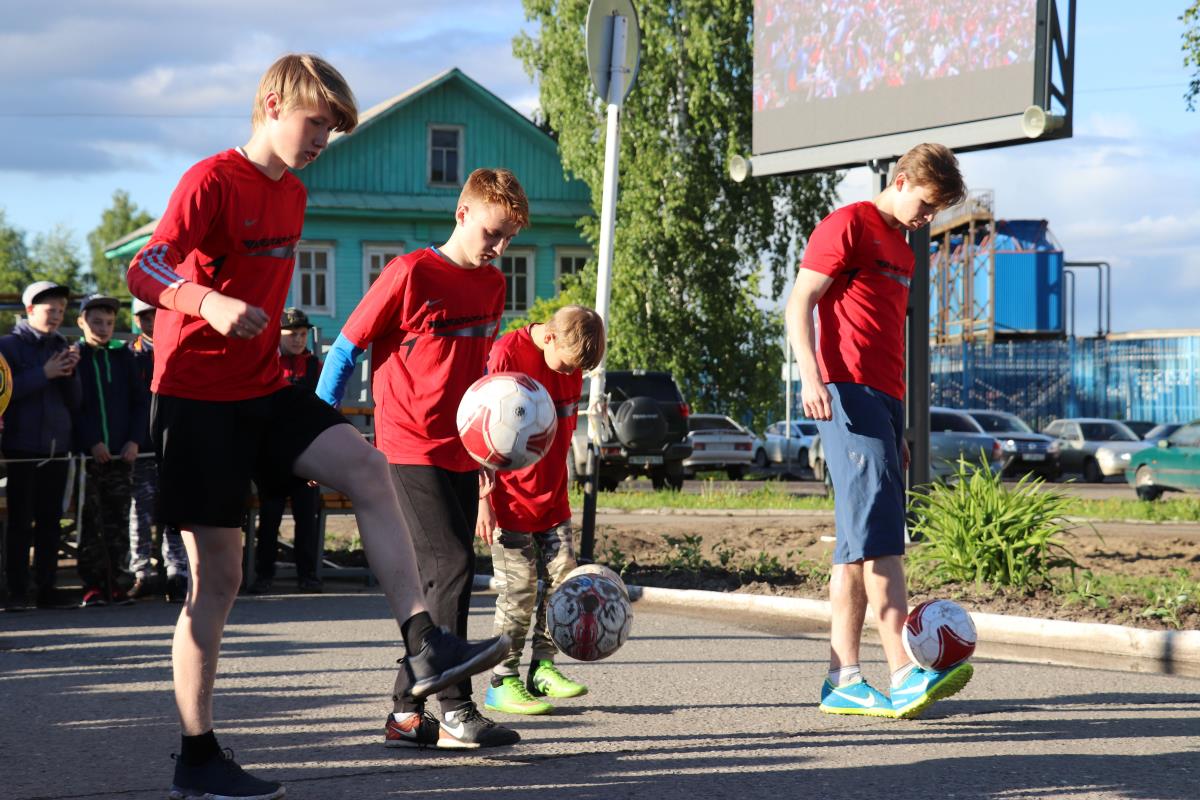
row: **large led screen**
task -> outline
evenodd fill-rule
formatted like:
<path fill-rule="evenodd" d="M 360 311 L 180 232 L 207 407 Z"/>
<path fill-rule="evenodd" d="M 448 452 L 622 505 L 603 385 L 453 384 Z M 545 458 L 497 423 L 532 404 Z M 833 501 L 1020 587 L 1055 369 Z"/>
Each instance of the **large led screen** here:
<path fill-rule="evenodd" d="M 1023 113 L 1034 100 L 1038 0 L 756 0 L 754 24 L 754 84 L 753 151 L 756 155 L 845 142 Z"/>

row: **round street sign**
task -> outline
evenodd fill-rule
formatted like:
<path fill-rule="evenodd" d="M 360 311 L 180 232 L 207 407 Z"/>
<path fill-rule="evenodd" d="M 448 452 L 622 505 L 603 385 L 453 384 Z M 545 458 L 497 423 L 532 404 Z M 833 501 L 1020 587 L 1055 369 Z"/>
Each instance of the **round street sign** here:
<path fill-rule="evenodd" d="M 635 82 L 640 59 L 640 31 L 636 11 L 631 0 L 591 0 L 586 21 L 586 47 L 589 72 L 599 97 L 606 103 L 622 104 Z M 613 53 L 613 34 L 617 16 L 625 18 L 625 40 L 624 53 L 619 63 L 612 63 Z M 610 70 L 620 71 L 623 75 L 621 90 L 618 97 L 609 97 Z"/>

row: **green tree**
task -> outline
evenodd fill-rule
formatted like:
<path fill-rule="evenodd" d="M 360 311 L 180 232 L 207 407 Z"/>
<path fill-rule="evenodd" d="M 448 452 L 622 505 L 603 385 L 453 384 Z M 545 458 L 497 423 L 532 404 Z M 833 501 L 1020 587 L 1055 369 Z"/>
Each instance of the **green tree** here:
<path fill-rule="evenodd" d="M 131 200 L 129 194 L 123 190 L 116 190 L 113 194 L 111 206 L 102 212 L 100 224 L 86 235 L 90 251 L 90 266 L 96 290 L 107 295 L 125 298 L 130 296 L 125 280 L 126 262 L 104 258 L 106 246 L 153 220 L 153 216 L 144 210 L 139 209 Z"/>
<path fill-rule="evenodd" d="M 833 205 L 837 174 L 752 179 L 740 184 L 728 178 L 728 159 L 750 152 L 751 138 L 753 0 L 661 0 L 639 4 L 642 44 L 639 76 L 622 112 L 621 167 L 610 313 L 609 362 L 612 367 L 638 367 L 671 370 L 696 411 L 721 411 L 761 423 L 781 406 L 782 317 L 769 306 L 781 295 L 801 240 Z M 513 50 L 540 84 L 540 114 L 557 134 L 564 167 L 589 185 L 597 215 L 580 220 L 581 230 L 593 245 L 598 244 L 606 112 L 591 87 L 584 46 L 588 0 L 523 0 L 527 18 L 537 24 L 535 32 L 517 36 Z M 594 285 L 594 263 L 579 287 Z"/>
<path fill-rule="evenodd" d="M 73 231 L 60 223 L 50 233 L 38 234 L 34 237 L 29 256 L 30 271 L 34 280 L 50 280 L 70 287 L 75 294 L 92 290 L 91 283 L 84 278 L 82 261 Z"/>
<path fill-rule="evenodd" d="M 1195 111 L 1195 99 L 1200 93 L 1200 0 L 1194 0 L 1181 16 L 1180 20 L 1184 23 L 1183 40 L 1184 66 L 1194 68 L 1185 97 L 1188 110 Z"/>
<path fill-rule="evenodd" d="M 31 280 L 29 268 L 29 255 L 24 231 L 9 223 L 4 209 L 0 207 L 0 293 L 16 295 L 18 306 L 20 293 Z M 14 311 L 0 311 L 0 335 L 6 334 L 11 330 L 15 317 Z"/>

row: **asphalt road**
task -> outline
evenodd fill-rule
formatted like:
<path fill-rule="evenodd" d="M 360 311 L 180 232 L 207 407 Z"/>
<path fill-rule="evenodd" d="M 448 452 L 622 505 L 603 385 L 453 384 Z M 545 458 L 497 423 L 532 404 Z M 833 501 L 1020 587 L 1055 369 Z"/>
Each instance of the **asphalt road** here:
<path fill-rule="evenodd" d="M 286 781 L 289 798 L 625 798 L 694 800 L 699 797 L 780 798 L 1120 798 L 1192 800 L 1200 795 L 1200 679 L 978 659 L 976 678 L 959 696 L 935 705 L 923 720 L 897 721 L 829 717 L 815 711 L 828 646 L 822 636 L 636 610 L 633 638 L 606 662 L 563 664 L 565 672 L 591 685 L 588 697 L 560 702 L 560 714 L 537 718 L 509 718 L 525 737 L 521 745 L 471 754 L 383 749 L 380 743 L 394 667 L 396 629 L 381 595 L 363 590 L 320 596 L 289 595 L 241 599 L 234 610 L 223 651 L 217 702 L 220 740 L 257 772 Z M 0 623 L 0 727 L 4 738 L 0 798 L 164 798 L 178 741 L 169 680 L 169 634 L 177 608 L 144 602 L 132 607 L 1 615 Z M 479 594 L 470 620 L 474 637 L 490 632 L 493 597 Z M 885 678 L 879 650 L 867 648 L 864 669 L 877 684 Z"/>

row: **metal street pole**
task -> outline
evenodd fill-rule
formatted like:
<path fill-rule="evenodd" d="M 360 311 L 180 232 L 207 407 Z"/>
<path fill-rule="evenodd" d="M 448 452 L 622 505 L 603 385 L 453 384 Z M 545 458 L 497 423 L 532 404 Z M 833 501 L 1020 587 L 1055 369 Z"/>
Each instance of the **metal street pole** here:
<path fill-rule="evenodd" d="M 636 14 L 629 0 L 594 0 L 589 9 L 587 26 L 589 63 L 598 94 L 607 102 L 607 117 L 597 279 L 596 310 L 603 320 L 608 331 L 614 234 L 619 176 L 620 122 L 621 106 L 636 77 L 640 40 Z M 580 554 L 583 561 L 592 561 L 594 552 L 595 520 L 598 489 L 598 460 L 606 405 L 603 401 L 605 384 L 605 358 L 591 375 L 588 408 L 588 453 L 585 471 L 583 515 Z"/>

